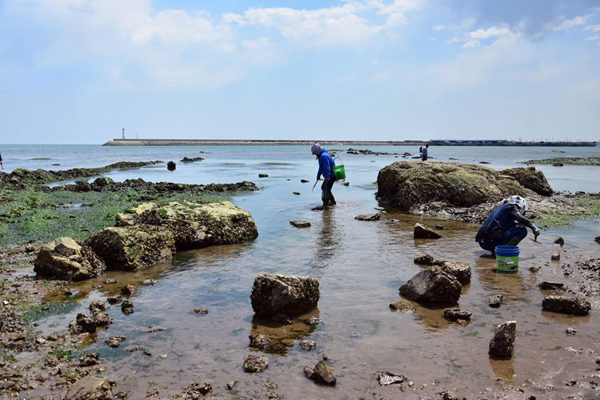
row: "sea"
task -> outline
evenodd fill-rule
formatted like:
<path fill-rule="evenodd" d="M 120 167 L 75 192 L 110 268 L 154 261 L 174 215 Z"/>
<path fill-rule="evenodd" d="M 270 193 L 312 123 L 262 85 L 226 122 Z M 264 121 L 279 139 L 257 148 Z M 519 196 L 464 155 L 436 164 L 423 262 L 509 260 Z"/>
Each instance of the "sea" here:
<path fill-rule="evenodd" d="M 412 393 L 435 396 L 440 387 L 452 387 L 469 397 L 503 381 L 520 387 L 534 380 L 539 385 L 553 385 L 557 363 L 569 363 L 571 369 L 585 368 L 585 361 L 566 348 L 598 350 L 597 331 L 600 322 L 595 312 L 589 317 L 570 318 L 541 311 L 540 281 L 563 279 L 560 261 L 549 260 L 553 251 L 600 256 L 600 247 L 592 239 L 600 234 L 598 219 L 577 222 L 568 226 L 542 232 L 538 242 L 523 240 L 519 273 L 505 276 L 494 272 L 494 260 L 485 258 L 473 238 L 479 226 L 446 220 L 430 220 L 381 208 L 375 198 L 378 170 L 402 158 L 405 152 L 417 157 L 418 147 L 388 146 L 352 146 L 393 155 L 347 155 L 347 146 L 332 146 L 338 164 L 345 164 L 348 186 L 335 183 L 333 191 L 339 205 L 327 211 L 311 210 L 321 203 L 319 186 L 313 189 L 318 165 L 308 146 L 109 147 L 94 145 L 0 145 L 5 173 L 17 168 L 68 169 L 78 167 L 98 167 L 120 161 L 163 160 L 163 164 L 103 174 L 119 181 L 129 178 L 199 184 L 251 181 L 258 185 L 259 191 L 231 196 L 233 202 L 253 214 L 260 236 L 252 243 L 179 252 L 172 264 L 137 273 L 110 272 L 100 278 L 72 286 L 85 295 L 71 306 L 40 321 L 37 329 L 46 332 L 63 330 L 93 300 L 114 296 L 125 283 L 140 286 L 132 300 L 136 312 L 125 316 L 117 306 L 108 311 L 114 323 L 90 342 L 85 351 L 99 351 L 105 367 L 104 375 L 115 380 L 133 399 L 144 398 L 151 390 L 171 399 L 193 382 L 211 382 L 216 396 L 231 398 L 265 397 L 271 390 L 288 399 L 315 398 L 373 398 L 373 392 L 393 398 L 403 395 L 396 385 L 382 389 L 375 379 L 375 371 L 388 371 L 408 377 Z M 392 312 L 388 305 L 399 300 L 399 287 L 421 269 L 412 259 L 426 253 L 440 259 L 465 262 L 472 266 L 472 283 L 464 288 L 458 306 L 474 313 L 470 324 L 452 324 L 442 318 L 443 309 L 430 309 L 414 303 L 408 312 Z M 261 272 L 311 276 L 320 282 L 319 308 L 288 325 L 256 320 L 249 299 L 255 277 Z M 478 163 L 497 169 L 520 166 L 525 160 L 560 157 L 600 157 L 600 147 L 431 147 L 428 152 L 432 160 Z M 600 192 L 599 166 L 538 166 L 556 191 Z M 510 360 L 491 360 L 486 352 L 495 325 L 516 319 L 518 332 L 514 358 Z M 337 376 L 338 384 L 333 388 L 315 385 L 303 375 L 304 365 L 313 366 L 325 357 Z M 248 335 L 262 333 L 286 345 L 285 350 L 267 354 L 249 348 Z M 259 374 L 247 374 L 242 367 L 245 355 L 262 354 L 269 358 L 269 369 Z M 444 237 L 438 240 L 414 240 L 411 233 L 416 222 L 439 227 Z M 117 350 L 106 346 L 103 340 L 114 335 L 125 335 L 127 339 Z M 356 215 L 384 211 L 382 220 L 371 222 L 357 221 Z M 501 309 L 489 309 L 487 297 L 498 294 L 505 296 Z M 289 224 L 290 220 L 309 220 L 311 228 L 299 229 Z M 317 348 L 307 352 L 299 346 L 302 340 L 315 340 Z M 204 157 L 202 161 L 187 164 L 179 162 L 184 157 Z M 130 346 L 142 346 L 150 355 L 125 350 Z M 314 327 L 301 320 L 317 316 L 321 322 Z M 566 337 L 564 330 L 575 325 L 577 337 Z M 553 242 L 560 235 L 567 242 L 561 250 Z M 176 161 L 176 171 L 167 171 L 166 161 Z M 226 382 L 238 381 L 233 391 L 225 391 Z M 195 308 L 207 308 L 208 314 L 195 314 Z M 141 283 L 148 278 L 157 280 L 152 286 Z M 104 284 L 106 278 L 116 278 L 117 284 Z M 165 328 L 157 332 L 148 332 L 148 326 Z M 537 275 L 528 271 L 530 267 L 541 267 Z"/>

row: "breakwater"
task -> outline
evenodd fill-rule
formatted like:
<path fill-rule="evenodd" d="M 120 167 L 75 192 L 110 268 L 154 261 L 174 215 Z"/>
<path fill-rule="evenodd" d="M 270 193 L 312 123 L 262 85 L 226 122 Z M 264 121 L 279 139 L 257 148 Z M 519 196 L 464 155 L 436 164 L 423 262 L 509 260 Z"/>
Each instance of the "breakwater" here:
<path fill-rule="evenodd" d="M 598 142 L 590 141 L 559 141 L 555 142 L 541 141 L 531 141 L 525 142 L 519 141 L 497 140 L 429 140 L 423 141 L 415 140 L 393 141 L 355 140 L 266 140 L 250 139 L 246 140 L 212 139 L 113 139 L 103 144 L 106 146 L 195 146 L 218 145 L 309 145 L 316 142 L 329 146 L 336 145 L 375 146 L 379 145 L 396 146 L 417 146 L 429 143 L 429 144 L 439 146 L 533 146 L 556 147 L 595 147 Z"/>

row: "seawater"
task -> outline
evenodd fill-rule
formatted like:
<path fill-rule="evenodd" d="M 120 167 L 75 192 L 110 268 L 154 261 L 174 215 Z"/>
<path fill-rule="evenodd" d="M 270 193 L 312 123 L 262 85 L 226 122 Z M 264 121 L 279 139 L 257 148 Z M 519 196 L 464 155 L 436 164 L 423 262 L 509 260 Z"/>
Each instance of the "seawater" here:
<path fill-rule="evenodd" d="M 346 167 L 350 186 L 334 185 L 338 207 L 323 212 L 310 210 L 320 203 L 320 189 L 311 190 L 318 164 L 307 148 L 266 146 L 111 148 L 96 146 L 2 146 L 6 167 L 47 168 L 58 162 L 61 168 L 102 166 L 116 161 L 177 160 L 183 157 L 202 156 L 206 160 L 190 164 L 178 163 L 177 170 L 169 173 L 163 165 L 106 174 L 116 180 L 141 177 L 146 180 L 191 183 L 254 181 L 262 190 L 232 197 L 235 203 L 253 214 L 260 236 L 252 243 L 179 252 L 173 264 L 137 273 L 109 273 L 99 279 L 75 285 L 89 295 L 74 310 L 41 321 L 41 330 L 64 329 L 92 300 L 114 294 L 126 283 L 138 285 L 146 278 L 158 279 L 155 285 L 141 287 L 132 299 L 136 312 L 126 317 L 117 306 L 108 310 L 114 322 L 86 351 L 99 351 L 107 368 L 104 375 L 117 380 L 120 390 L 130 391 L 132 399 L 143 398 L 148 390 L 158 389 L 162 396 L 171 397 L 193 382 L 212 382 L 216 396 L 225 395 L 224 383 L 237 379 L 236 393 L 248 397 L 265 397 L 265 382 L 274 381 L 285 398 L 357 398 L 379 392 L 391 397 L 398 395 L 398 387 L 380 388 L 373 375 L 378 369 L 406 375 L 419 387 L 428 386 L 418 393 L 434 395 L 440 387 L 461 387 L 464 395 L 495 384 L 498 377 L 518 386 L 532 379 L 541 385 L 552 384 L 556 364 L 573 361 L 573 354 L 561 349 L 569 347 L 597 349 L 598 316 L 572 318 L 540 312 L 543 294 L 536 287 L 541 280 L 562 280 L 561 263 L 549 263 L 549 254 L 557 249 L 552 240 L 561 234 L 565 239 L 567 252 L 599 254 L 592 233 L 598 229 L 595 221 L 580 222 L 568 228 L 542 232 L 540 245 L 526 239 L 521 244 L 520 273 L 512 275 L 494 274 L 494 260 L 484 258 L 473 237 L 479 226 L 389 212 L 378 222 L 360 222 L 354 216 L 380 210 L 374 196 L 378 169 L 402 157 L 349 155 L 338 151 Z M 412 313 L 391 312 L 387 304 L 399 299 L 398 288 L 421 269 L 412 260 L 425 252 L 442 259 L 466 262 L 473 267 L 472 283 L 465 287 L 458 306 L 474 313 L 472 322 L 465 326 L 450 324 L 442 318 L 443 309 L 429 309 L 416 305 Z M 316 329 L 296 320 L 292 325 L 273 325 L 254 319 L 249 297 L 253 281 L 259 272 L 312 276 L 319 280 L 321 295 L 318 308 L 307 315 L 323 319 Z M 599 156 L 598 148 L 431 148 L 429 153 L 436 159 L 458 158 L 460 162 L 490 161 L 493 168 L 507 168 L 527 159 L 560 156 Z M 248 353 L 248 334 L 264 332 L 291 345 L 281 354 L 269 354 L 269 368 L 259 375 L 246 374 L 241 364 Z M 543 167 L 554 189 L 597 191 L 596 167 Z M 490 360 L 486 349 L 496 324 L 513 319 L 519 321 L 515 356 L 509 361 Z M 339 381 L 336 388 L 318 387 L 304 377 L 303 366 L 314 366 L 326 352 Z M 416 222 L 443 226 L 442 240 L 414 240 L 411 232 Z M 128 336 L 120 349 L 109 349 L 102 341 L 113 334 Z M 501 293 L 506 300 L 500 309 L 489 309 L 486 298 Z M 317 348 L 309 353 L 298 348 L 301 339 L 316 340 Z M 417 148 L 369 147 L 378 151 L 416 153 Z M 311 228 L 297 229 L 288 223 L 293 219 L 310 220 Z M 124 350 L 133 345 L 145 347 L 153 356 Z M 565 337 L 566 326 L 577 326 L 577 338 Z M 146 333 L 148 325 L 161 325 L 165 331 Z M 208 315 L 194 314 L 194 308 L 208 308 Z M 526 271 L 535 265 L 543 267 L 537 275 Z M 102 283 L 108 277 L 119 280 L 114 286 Z M 268 173 L 269 178 L 258 179 L 258 172 Z M 44 155 L 52 160 L 31 160 Z M 551 152 L 564 149 L 564 155 Z"/>

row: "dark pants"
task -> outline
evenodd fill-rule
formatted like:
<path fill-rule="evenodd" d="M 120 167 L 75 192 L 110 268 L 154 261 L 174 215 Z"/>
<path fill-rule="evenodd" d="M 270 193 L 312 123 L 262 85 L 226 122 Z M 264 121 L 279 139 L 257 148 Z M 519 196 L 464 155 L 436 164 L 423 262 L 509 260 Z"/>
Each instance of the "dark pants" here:
<path fill-rule="evenodd" d="M 336 203 L 335 199 L 331 191 L 334 183 L 335 182 L 335 178 L 331 178 L 331 179 L 324 181 L 322 185 L 321 184 L 322 194 L 322 198 L 323 206 L 335 205 Z"/>
<path fill-rule="evenodd" d="M 491 251 L 492 253 L 495 251 L 495 247 L 501 245 L 511 245 L 516 246 L 522 240 L 527 236 L 527 229 L 524 227 L 520 227 L 514 226 L 502 234 L 495 238 L 485 238 L 479 241 L 480 246 L 485 250 Z"/>

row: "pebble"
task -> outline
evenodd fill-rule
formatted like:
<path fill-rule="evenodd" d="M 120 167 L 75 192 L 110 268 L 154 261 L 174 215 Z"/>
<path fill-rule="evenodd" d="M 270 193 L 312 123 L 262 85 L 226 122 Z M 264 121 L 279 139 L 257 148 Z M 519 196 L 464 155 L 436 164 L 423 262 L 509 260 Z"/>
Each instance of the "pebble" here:
<path fill-rule="evenodd" d="M 560 260 L 560 253 L 553 253 L 551 256 L 551 260 Z"/>
<path fill-rule="evenodd" d="M 202 308 L 197 308 L 193 310 L 195 312 L 193 313 L 205 315 L 209 313 L 208 309 Z"/>
<path fill-rule="evenodd" d="M 135 286 L 131 285 L 126 285 L 121 289 L 121 293 L 127 296 L 129 296 L 133 294 L 136 290 Z"/>
<path fill-rule="evenodd" d="M 566 334 L 570 336 L 574 336 L 576 334 L 577 330 L 571 327 L 570 327 L 566 329 Z"/>

